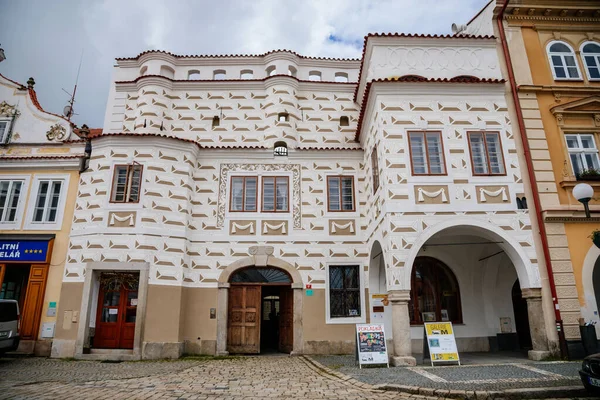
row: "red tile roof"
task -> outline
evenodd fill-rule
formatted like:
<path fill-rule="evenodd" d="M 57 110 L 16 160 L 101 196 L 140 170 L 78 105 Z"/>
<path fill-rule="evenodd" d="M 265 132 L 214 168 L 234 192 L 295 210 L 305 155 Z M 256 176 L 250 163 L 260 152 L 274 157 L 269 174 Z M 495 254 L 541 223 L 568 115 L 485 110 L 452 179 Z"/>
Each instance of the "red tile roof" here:
<path fill-rule="evenodd" d="M 270 79 L 278 77 L 284 77 L 293 79 L 299 82 L 316 83 L 343 84 L 341 85 L 356 85 L 356 82 L 347 82 L 325 81 L 319 81 L 301 80 L 295 77 L 289 75 L 281 74 L 274 75 L 259 79 L 223 79 L 219 80 L 209 79 L 180 80 L 173 79 L 160 75 L 146 75 L 140 76 L 133 80 L 129 81 L 116 81 L 115 84 L 120 84 L 135 83 L 142 79 L 152 77 L 162 78 L 172 82 L 239 82 L 263 82 Z"/>
<path fill-rule="evenodd" d="M 425 78 L 412 75 L 398 78 L 399 79 L 379 79 L 368 82 L 366 87 L 365 94 L 362 99 L 360 115 L 359 116 L 355 138 L 356 141 L 359 141 L 366 105 L 368 101 L 372 85 L 375 83 L 456 83 L 479 84 L 501 84 L 505 83 L 505 79 L 484 79 L 466 76 L 451 78 Z"/>
<path fill-rule="evenodd" d="M 285 52 L 290 53 L 302 59 L 321 60 L 344 61 L 360 61 L 360 59 L 354 58 L 338 58 L 320 57 L 304 56 L 290 50 L 284 49 L 277 49 L 261 54 L 241 54 L 219 55 L 180 55 L 161 50 L 150 50 L 142 52 L 135 57 L 116 58 L 116 60 L 136 60 L 145 54 L 158 53 L 169 55 L 176 58 L 231 58 L 235 57 L 246 58 L 257 58 L 264 57 L 268 55 L 280 52 Z"/>
<path fill-rule="evenodd" d="M 84 154 L 71 154 L 69 155 L 36 155 L 18 156 L 14 156 L 0 155 L 0 162 L 6 160 L 14 160 L 37 159 L 71 159 L 80 158 L 84 156 Z"/>

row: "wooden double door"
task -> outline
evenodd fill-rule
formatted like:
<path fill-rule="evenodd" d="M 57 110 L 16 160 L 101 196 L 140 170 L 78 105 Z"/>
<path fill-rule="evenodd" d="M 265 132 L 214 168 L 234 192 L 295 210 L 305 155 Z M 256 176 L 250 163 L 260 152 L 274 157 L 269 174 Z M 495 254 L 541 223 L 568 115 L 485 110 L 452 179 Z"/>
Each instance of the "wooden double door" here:
<path fill-rule="evenodd" d="M 232 284 L 229 290 L 228 313 L 228 334 L 227 339 L 229 353 L 261 354 L 261 334 L 268 337 L 263 337 L 262 346 L 282 352 L 291 353 L 293 346 L 293 293 L 290 285 Z"/>
<path fill-rule="evenodd" d="M 118 284 L 101 285 L 99 293 L 96 326 L 93 342 L 93 348 L 120 349 L 133 349 L 138 298 L 138 288 L 137 284 L 133 285 L 124 284 L 119 282 Z"/>

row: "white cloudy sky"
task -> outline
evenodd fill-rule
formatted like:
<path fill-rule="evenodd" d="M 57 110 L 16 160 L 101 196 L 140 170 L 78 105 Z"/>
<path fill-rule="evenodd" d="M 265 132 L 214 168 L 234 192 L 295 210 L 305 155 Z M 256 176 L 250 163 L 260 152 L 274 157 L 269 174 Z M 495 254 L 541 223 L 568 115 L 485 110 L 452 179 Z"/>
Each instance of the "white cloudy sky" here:
<path fill-rule="evenodd" d="M 488 0 L 211 0 L 0 0 L 0 44 L 8 58 L 0 64 L 0 73 L 24 84 L 31 75 L 35 78 L 38 97 L 43 107 L 50 111 L 60 112 L 69 98 L 61 89 L 72 91 L 82 50 L 84 55 L 77 94 L 74 122 L 95 127 L 102 125 L 114 58 L 134 56 L 147 49 L 161 49 L 180 54 L 254 54 L 276 49 L 290 49 L 304 55 L 332 57 L 360 57 L 364 34 L 371 32 L 450 33 L 451 22 L 466 23 Z"/>

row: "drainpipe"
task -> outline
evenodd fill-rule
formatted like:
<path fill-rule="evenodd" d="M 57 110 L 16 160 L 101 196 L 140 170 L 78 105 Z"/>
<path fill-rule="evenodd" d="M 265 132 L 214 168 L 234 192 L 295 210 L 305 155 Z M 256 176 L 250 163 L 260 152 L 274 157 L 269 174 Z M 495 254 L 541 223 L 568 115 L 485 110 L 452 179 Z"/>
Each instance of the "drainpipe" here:
<path fill-rule="evenodd" d="M 533 194 L 537 220 L 539 227 L 546 267 L 551 291 L 555 314 L 556 327 L 559 339 L 561 358 L 568 358 L 568 351 L 558 301 L 553 274 L 546 230 L 541 210 L 541 206 L 537 184 L 534 172 L 533 163 L 531 159 L 530 149 L 525 128 L 523 115 L 518 96 L 517 87 L 503 24 L 504 13 L 510 0 L 504 0 L 504 3 L 497 17 L 497 21 L 503 53 L 506 61 L 512 96 L 516 111 L 517 117 L 524 154 L 527 165 L 527 170 Z"/>

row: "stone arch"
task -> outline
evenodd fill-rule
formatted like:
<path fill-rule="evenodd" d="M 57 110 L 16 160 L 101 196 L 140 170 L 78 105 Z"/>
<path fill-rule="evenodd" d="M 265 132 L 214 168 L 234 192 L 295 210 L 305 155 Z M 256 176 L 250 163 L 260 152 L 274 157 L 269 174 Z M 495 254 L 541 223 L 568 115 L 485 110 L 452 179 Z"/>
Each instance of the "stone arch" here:
<path fill-rule="evenodd" d="M 532 264 L 529 258 L 520 244 L 499 227 L 481 220 L 461 218 L 447 221 L 438 224 L 431 227 L 420 235 L 418 239 L 413 245 L 405 262 L 406 267 L 403 278 L 403 289 L 410 289 L 410 279 L 414 262 L 420 250 L 426 242 L 436 234 L 448 229 L 464 227 L 472 228 L 474 232 L 489 240 L 502 241 L 498 245 L 509 257 L 516 271 L 522 288 L 541 288 L 541 284 L 539 272 Z"/>
<path fill-rule="evenodd" d="M 599 248 L 592 244 L 591 248 L 588 251 L 584 260 L 581 276 L 583 287 L 585 305 L 581 309 L 582 317 L 588 320 L 593 319 L 597 319 L 600 317 L 593 312 L 599 312 L 597 300 L 600 293 L 596 293 L 593 280 L 594 272 L 595 268 L 600 268 L 600 248 Z M 597 325 L 596 331 L 600 333 L 600 326 Z"/>
<path fill-rule="evenodd" d="M 228 265 L 221 273 L 218 280 L 217 315 L 217 355 L 227 355 L 227 343 L 228 301 L 230 284 L 229 281 L 232 275 L 239 270 L 250 267 L 265 267 L 278 268 L 284 271 L 291 277 L 292 281 L 291 287 L 293 291 L 293 346 L 292 355 L 302 354 L 303 350 L 303 283 L 301 275 L 293 265 L 285 261 L 273 256 L 274 248 L 271 246 L 254 246 L 249 249 L 250 256 L 242 258 Z"/>

